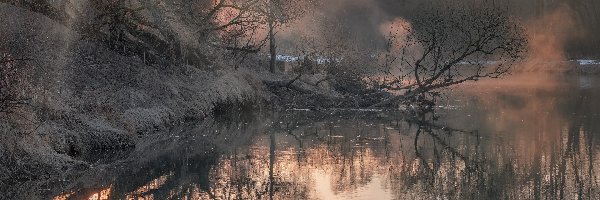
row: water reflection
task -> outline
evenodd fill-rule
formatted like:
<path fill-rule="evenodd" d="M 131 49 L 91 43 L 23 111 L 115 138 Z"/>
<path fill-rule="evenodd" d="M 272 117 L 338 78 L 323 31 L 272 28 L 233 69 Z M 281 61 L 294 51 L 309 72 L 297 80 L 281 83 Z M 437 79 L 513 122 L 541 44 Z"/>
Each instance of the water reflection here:
<path fill-rule="evenodd" d="M 600 90 L 596 87 L 580 87 L 580 80 L 567 79 L 564 84 L 546 85 L 529 84 L 517 85 L 480 84 L 475 90 L 459 90 L 458 95 L 448 97 L 434 115 L 392 116 L 397 113 L 355 112 L 342 114 L 337 112 L 322 115 L 301 111 L 274 114 L 269 118 L 220 124 L 207 122 L 198 126 L 192 131 L 186 131 L 139 146 L 128 160 L 116 166 L 105 166 L 64 187 L 61 193 L 67 199 L 81 193 L 85 195 L 108 191 L 111 199 L 379 199 L 600 199 L 600 180 L 596 172 L 600 165 L 598 139 L 600 116 Z"/>

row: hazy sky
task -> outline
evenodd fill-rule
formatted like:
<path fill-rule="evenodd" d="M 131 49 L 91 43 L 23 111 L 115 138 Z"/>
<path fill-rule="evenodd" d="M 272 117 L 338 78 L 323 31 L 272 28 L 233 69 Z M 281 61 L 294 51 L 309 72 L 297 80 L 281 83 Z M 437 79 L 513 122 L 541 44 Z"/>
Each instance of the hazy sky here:
<path fill-rule="evenodd" d="M 381 45 L 386 41 L 380 30 L 381 26 L 397 18 L 410 18 L 411 12 L 417 12 L 421 9 L 430 8 L 433 2 L 440 3 L 459 2 L 468 6 L 477 4 L 501 6 L 507 8 L 511 14 L 520 19 L 526 27 L 532 38 L 540 43 L 552 43 L 547 48 L 560 49 L 568 57 L 600 56 L 600 26 L 598 22 L 600 18 L 600 1 L 594 0 L 473 0 L 441 0 L 426 2 L 428 0 L 324 0 L 323 4 L 318 11 L 319 15 L 339 20 L 339 23 L 345 25 L 361 44 L 373 46 Z"/>

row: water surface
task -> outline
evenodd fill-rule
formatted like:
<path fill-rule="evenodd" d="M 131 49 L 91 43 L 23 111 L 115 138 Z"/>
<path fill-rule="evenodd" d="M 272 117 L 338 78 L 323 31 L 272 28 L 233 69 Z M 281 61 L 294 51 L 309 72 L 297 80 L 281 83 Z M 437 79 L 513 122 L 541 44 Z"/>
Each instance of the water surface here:
<path fill-rule="evenodd" d="M 325 114 L 302 110 L 263 114 L 253 119 L 238 119 L 225 123 L 205 123 L 180 131 L 175 131 L 168 137 L 139 145 L 127 160 L 119 164 L 101 165 L 73 183 L 65 184 L 64 189 L 55 199 L 70 197 L 87 198 L 136 199 L 142 197 L 149 199 L 579 199 L 600 199 L 600 179 L 597 171 L 600 167 L 600 81 L 597 77 L 564 77 L 554 78 L 526 77 L 505 81 L 491 81 L 455 88 L 448 96 L 441 98 L 434 115 L 401 115 L 396 112 L 358 111 L 329 111 Z"/>

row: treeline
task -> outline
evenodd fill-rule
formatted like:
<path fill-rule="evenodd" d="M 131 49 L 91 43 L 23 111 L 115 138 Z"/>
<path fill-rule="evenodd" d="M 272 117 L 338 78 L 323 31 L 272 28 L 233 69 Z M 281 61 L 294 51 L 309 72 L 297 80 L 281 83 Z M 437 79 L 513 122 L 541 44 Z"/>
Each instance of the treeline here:
<path fill-rule="evenodd" d="M 414 11 L 408 18 L 409 24 L 394 24 L 396 30 L 388 35 L 388 42 L 383 49 L 371 49 L 355 45 L 357 39 L 349 28 L 339 24 L 341 19 L 325 16 L 303 21 L 305 23 L 318 23 L 317 30 L 305 35 L 297 35 L 295 43 L 289 46 L 287 50 L 299 58 L 292 62 L 294 76 L 263 82 L 272 88 L 283 88 L 302 93 L 312 93 L 305 87 L 300 87 L 303 77 L 309 75 L 320 80 L 305 83 L 322 88 L 325 81 L 345 98 L 372 99 L 369 95 L 384 93 L 392 89 L 402 96 L 393 97 L 377 97 L 376 101 L 359 107 L 385 106 L 395 102 L 415 102 L 429 105 L 438 94 L 438 90 L 468 81 L 476 81 L 483 78 L 497 78 L 507 73 L 513 63 L 523 57 L 528 44 L 522 28 L 502 6 L 482 4 L 467 6 L 448 4 L 431 5 L 421 4 L 421 8 Z M 291 23 L 317 10 L 320 1 L 306 0 L 298 1 L 268 0 L 222 0 L 190 1 L 184 0 L 164 1 L 142 0 L 120 1 L 116 0 L 62 1 L 39 0 L 35 1 L 15 1 L 10 3 L 45 15 L 78 32 L 82 38 L 96 41 L 115 51 L 128 56 L 137 56 L 145 62 L 168 65 L 175 63 L 192 65 L 202 68 L 221 66 L 232 68 L 239 63 L 247 63 L 258 69 L 262 64 L 251 59 L 268 58 L 269 73 L 277 73 L 276 66 L 278 52 L 277 33 L 291 26 L 311 27 Z M 481 62 L 490 60 L 502 61 L 497 63 Z M 266 51 L 267 55 L 259 54 Z"/>
<path fill-rule="evenodd" d="M 596 58 L 600 57 L 600 34 L 600 6 L 600 1 L 594 0 L 529 0 L 525 1 L 521 0 L 468 0 L 467 2 L 474 4 L 480 3 L 496 5 L 506 7 L 512 14 L 523 19 L 527 23 L 551 15 L 555 14 L 560 11 L 562 15 L 558 20 L 545 22 L 540 26 L 535 28 L 541 30 L 533 30 L 539 32 L 552 32 L 557 30 L 544 30 L 551 29 L 558 24 L 565 23 L 569 23 L 569 28 L 564 30 L 558 30 L 564 33 L 551 33 L 554 34 L 567 34 L 569 38 L 565 43 L 565 52 L 569 58 L 573 59 L 580 58 Z"/>
<path fill-rule="evenodd" d="M 81 34 L 82 38 L 98 41 L 117 52 L 126 55 L 133 55 L 142 58 L 144 62 L 165 64 L 174 62 L 194 65 L 200 67 L 213 66 L 220 57 L 223 62 L 222 55 L 228 53 L 255 53 L 270 40 L 274 43 L 275 28 L 301 15 L 306 4 L 299 5 L 309 1 L 295 1 L 291 3 L 284 1 L 250 0 L 218 0 L 192 1 L 184 0 L 168 1 L 138 0 L 127 1 L 113 0 L 59 1 L 39 0 L 33 1 L 13 0 L 8 3 L 42 14 L 65 25 Z M 268 37 L 258 38 L 254 37 L 258 31 L 269 31 Z"/>

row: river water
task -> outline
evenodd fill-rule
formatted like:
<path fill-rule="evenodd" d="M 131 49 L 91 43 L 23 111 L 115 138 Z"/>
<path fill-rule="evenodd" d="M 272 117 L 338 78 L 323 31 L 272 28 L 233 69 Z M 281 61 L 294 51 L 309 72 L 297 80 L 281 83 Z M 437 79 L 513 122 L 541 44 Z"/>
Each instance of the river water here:
<path fill-rule="evenodd" d="M 208 122 L 173 132 L 167 137 L 156 140 L 141 138 L 152 142 L 141 143 L 124 161 L 108 164 L 99 163 L 83 176 L 64 184 L 61 192 L 55 195 L 54 199 L 76 198 L 105 199 L 266 199 L 600 199 L 600 79 L 596 77 L 555 77 L 537 75 L 469 84 L 453 89 L 440 99 L 434 115 L 401 115 L 396 112 L 379 112 L 375 110 L 317 112 L 300 110 L 277 113 L 263 113 L 223 120 L 218 123 Z"/>

